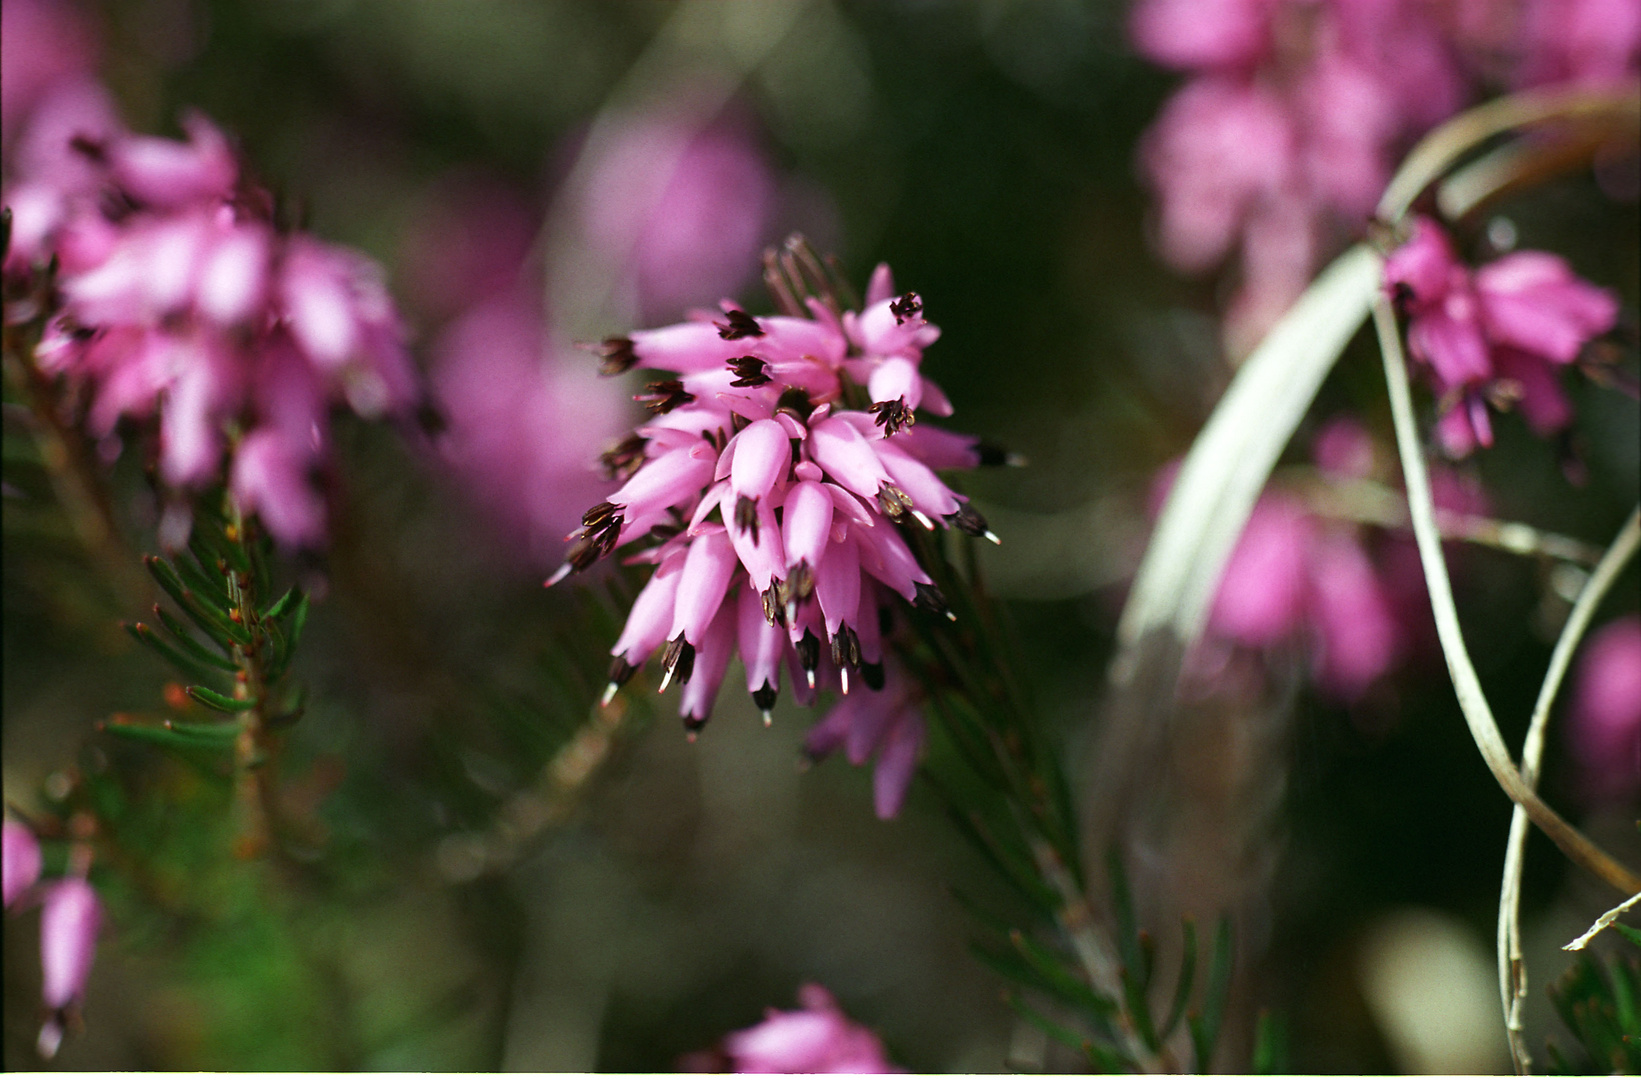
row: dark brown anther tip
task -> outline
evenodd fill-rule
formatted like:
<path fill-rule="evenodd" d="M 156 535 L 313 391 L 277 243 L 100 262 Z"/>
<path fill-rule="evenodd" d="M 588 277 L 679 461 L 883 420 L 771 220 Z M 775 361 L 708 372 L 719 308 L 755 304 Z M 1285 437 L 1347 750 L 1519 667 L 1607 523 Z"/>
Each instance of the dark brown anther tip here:
<path fill-rule="evenodd" d="M 765 332 L 756 319 L 740 309 L 730 309 L 726 314 L 726 321 L 714 324 L 718 329 L 720 337 L 725 340 L 736 340 L 749 337 L 763 337 Z"/>

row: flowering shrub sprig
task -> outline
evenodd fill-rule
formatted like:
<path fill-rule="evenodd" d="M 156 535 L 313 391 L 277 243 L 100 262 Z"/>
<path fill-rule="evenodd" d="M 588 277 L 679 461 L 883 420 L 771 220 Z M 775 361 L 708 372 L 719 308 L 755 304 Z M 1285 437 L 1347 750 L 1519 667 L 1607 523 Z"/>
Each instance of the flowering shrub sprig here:
<path fill-rule="evenodd" d="M 196 491 L 224 477 L 223 453 L 233 450 L 226 479 L 242 510 L 259 514 L 273 535 L 287 545 L 316 545 L 324 537 L 327 511 L 313 477 L 327 465 L 329 408 L 343 400 L 361 416 L 407 415 L 421 399 L 399 319 L 376 265 L 359 254 L 280 225 L 271 195 L 247 176 L 227 136 L 197 112 L 184 118 L 187 142 L 127 133 L 119 123 L 105 94 L 78 85 L 41 107 L 17 155 L 21 167 L 4 194 L 14 216 L 4 267 L 9 293 L 31 276 L 55 267 L 52 297 L 60 302 L 34 355 L 42 372 L 88 386 L 92 395 L 86 422 L 93 437 L 108 437 L 122 417 L 159 419 L 159 476 L 171 487 Z"/>
<path fill-rule="evenodd" d="M 881 745 L 878 810 L 891 817 L 903 797 L 922 737 L 922 724 L 905 718 L 902 692 L 888 689 L 884 629 L 893 622 L 893 597 L 932 611 L 946 611 L 946 601 L 899 531 L 903 525 L 932 530 L 939 524 L 995 539 L 983 519 L 934 470 L 974 467 L 985 457 L 978 440 L 918 422 L 917 410 L 950 416 L 950 401 L 920 370 L 923 351 L 940 336 L 915 292 L 897 293 L 887 266 L 877 268 L 860 311 L 841 309 L 835 288 L 797 304 L 787 289 L 789 313 L 756 317 L 728 302 L 685 323 L 607 340 L 598 348 L 606 374 L 638 367 L 677 374 L 651 382 L 640 396 L 653 418 L 603 458 L 608 471 L 626 483 L 585 515 L 564 564 L 548 585 L 634 541 L 648 542 L 631 560 L 656 565 L 616 644 L 605 702 L 658 650 L 662 652 L 662 691 L 675 679 L 684 685 L 679 712 L 692 733 L 705 724 L 733 654 L 743 657 L 749 694 L 768 720 L 787 668 L 797 700 L 809 705 L 821 689 L 853 690 L 864 684 L 874 703 L 842 706 L 810 747 L 819 755 L 846 741 L 856 762 Z"/>

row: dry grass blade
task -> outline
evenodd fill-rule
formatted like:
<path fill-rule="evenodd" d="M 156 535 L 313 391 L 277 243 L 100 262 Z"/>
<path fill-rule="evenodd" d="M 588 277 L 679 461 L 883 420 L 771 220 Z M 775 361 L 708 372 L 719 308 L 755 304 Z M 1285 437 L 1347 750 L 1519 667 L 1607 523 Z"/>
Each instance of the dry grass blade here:
<path fill-rule="evenodd" d="M 1200 635 L 1222 570 L 1271 471 L 1334 362 L 1367 315 L 1369 304 L 1379 286 L 1380 260 L 1369 248 L 1357 245 L 1329 266 L 1246 360 L 1185 459 L 1144 556 L 1118 627 L 1119 652 L 1112 668 L 1112 682 L 1123 686 L 1132 676 L 1139 644 L 1153 631 L 1170 627 L 1176 640 L 1187 646 Z"/>

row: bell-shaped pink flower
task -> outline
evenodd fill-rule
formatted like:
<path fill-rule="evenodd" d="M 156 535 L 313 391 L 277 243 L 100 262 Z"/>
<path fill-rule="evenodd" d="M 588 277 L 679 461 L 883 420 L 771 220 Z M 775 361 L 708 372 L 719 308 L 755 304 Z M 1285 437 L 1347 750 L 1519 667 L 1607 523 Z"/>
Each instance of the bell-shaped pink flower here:
<path fill-rule="evenodd" d="M 1619 307 L 1612 294 L 1576 277 L 1563 259 L 1543 252 L 1515 252 L 1473 271 L 1458 258 L 1446 234 L 1433 220 L 1415 218 L 1409 239 L 1386 259 L 1384 280 L 1408 319 L 1407 338 L 1410 355 L 1425 367 L 1443 408 L 1436 432 L 1449 456 L 1462 457 L 1476 446 L 1492 445 L 1489 405 L 1517 402 L 1533 430 L 1552 435 L 1572 422 L 1571 407 L 1559 386 L 1559 370 L 1578 357 L 1586 343 L 1615 326 Z"/>
<path fill-rule="evenodd" d="M 901 1071 L 889 1062 L 879 1039 L 868 1029 L 846 1017 L 829 992 L 817 984 L 807 984 L 799 990 L 800 1009 L 792 1011 L 767 1010 L 765 1020 L 750 1028 L 732 1033 L 724 1041 L 724 1049 L 735 1072 L 742 1073 L 842 1073 L 877 1074 Z"/>
<path fill-rule="evenodd" d="M 8 908 L 38 880 L 42 864 L 40 848 L 31 830 L 20 823 L 7 819 L 3 822 L 3 844 L 0 848 L 0 853 L 3 857 L 3 890 L 4 907 Z"/>
<path fill-rule="evenodd" d="M 44 892 L 40 921 L 42 993 L 45 1006 L 51 1014 L 41 1031 L 38 1046 L 41 1056 L 48 1059 L 54 1056 L 64 1033 L 63 1014 L 76 1006 L 83 995 L 93 960 L 102 917 L 101 905 L 92 887 L 81 878 L 65 878 L 50 885 Z"/>

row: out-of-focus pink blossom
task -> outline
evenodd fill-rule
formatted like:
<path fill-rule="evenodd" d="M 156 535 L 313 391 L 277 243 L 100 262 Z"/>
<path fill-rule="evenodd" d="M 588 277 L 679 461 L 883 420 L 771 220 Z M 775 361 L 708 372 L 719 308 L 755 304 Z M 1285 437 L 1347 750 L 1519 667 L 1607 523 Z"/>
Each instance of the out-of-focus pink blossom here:
<path fill-rule="evenodd" d="M 63 305 L 36 351 L 41 369 L 88 385 L 92 434 L 107 435 L 121 418 L 158 418 L 161 477 L 173 487 L 198 488 L 223 477 L 223 459 L 235 434 L 246 457 L 228 470 L 233 493 L 285 544 L 316 545 L 324 535 L 324 498 L 313 484 L 326 459 L 330 408 L 343 402 L 365 418 L 408 414 L 421 398 L 398 315 L 376 264 L 355 252 L 274 228 L 271 197 L 243 176 L 229 138 L 198 113 L 184 117 L 185 141 L 128 134 L 114 120 L 103 93 L 72 88 L 46 102 L 19 147 L 20 171 L 5 195 L 22 227 L 5 266 L 7 277 L 30 274 L 55 256 Z"/>
<path fill-rule="evenodd" d="M 6 0 L 0 7 L 0 123 L 8 146 L 27 115 L 52 87 L 95 70 L 98 51 L 96 35 L 77 5 L 67 0 Z"/>
<path fill-rule="evenodd" d="M 600 455 L 627 424 L 629 408 L 612 383 L 600 380 L 583 357 L 554 342 L 532 291 L 528 298 L 516 291 L 491 298 L 456 320 L 435 343 L 434 394 L 448 427 L 440 442 L 445 456 L 470 491 L 526 547 L 532 559 L 547 565 L 563 558 L 565 535 L 576 528 L 582 510 L 614 487 L 598 473 Z"/>
<path fill-rule="evenodd" d="M 1579 780 L 1581 792 L 1590 803 L 1622 803 L 1641 793 L 1641 617 L 1632 616 L 1609 623 L 1589 639 L 1579 664 L 1565 733 Z"/>
<path fill-rule="evenodd" d="M 1461 103 L 1465 85 L 1430 5 L 1404 0 L 1207 0 L 1141 0 L 1130 24 L 1135 43 L 1146 56 L 1191 74 L 1143 141 L 1140 161 L 1159 199 L 1159 242 L 1165 260 L 1188 273 L 1208 270 L 1239 249 L 1243 279 L 1227 316 L 1227 339 L 1238 352 L 1252 346 L 1296 298 L 1338 235 L 1359 229 L 1387 181 L 1394 153 Z"/>
<path fill-rule="evenodd" d="M 636 309 L 643 318 L 669 317 L 689 306 L 733 294 L 743 284 L 767 233 L 775 200 L 775 182 L 745 123 L 730 117 L 703 128 L 679 123 L 663 115 L 634 115 L 613 133 L 591 170 L 581 214 L 584 237 L 605 260 L 616 266 L 633 289 Z"/>
<path fill-rule="evenodd" d="M 101 905 L 92 887 L 80 878 L 64 878 L 47 887 L 43 896 L 40 926 L 43 1001 L 50 1015 L 40 1033 L 38 1047 L 41 1056 L 48 1059 L 54 1056 L 64 1034 L 64 1016 L 76 1006 L 83 995 L 93 960 L 102 917 Z"/>
<path fill-rule="evenodd" d="M 918 690 L 896 664 L 888 664 L 883 686 L 872 693 L 856 693 L 843 697 L 805 737 L 804 752 L 809 759 L 817 761 L 841 748 L 852 765 L 860 766 L 875 753 L 878 759 L 874 779 L 874 809 L 881 820 L 893 819 L 900 810 L 912 780 L 925 735 Z"/>
<path fill-rule="evenodd" d="M 674 680 L 685 684 L 680 709 L 691 732 L 704 724 L 732 653 L 740 652 L 754 703 L 768 715 L 788 669 L 798 701 L 808 704 L 822 688 L 877 700 L 850 705 L 831 722 L 847 736 L 856 763 L 878 752 L 877 807 L 886 817 L 899 808 L 922 741 L 922 724 L 897 691 L 885 689 L 883 615 L 900 600 L 942 613 L 946 603 L 901 533 L 899 524 L 933 530 L 938 523 L 990 538 L 985 521 L 940 479 L 933 469 L 980 463 L 977 441 L 931 428 L 916 413 L 950 414 L 952 407 L 939 387 L 920 373 L 923 351 L 939 337 L 916 293 L 897 295 L 887 267 L 878 267 L 861 311 L 839 311 L 817 297 L 808 300 L 807 317 L 791 314 L 754 317 L 728 302 L 687 322 L 604 342 L 600 349 L 607 374 L 642 366 L 678 373 L 652 382 L 640 396 L 653 418 L 604 457 L 623 485 L 586 513 L 555 582 L 636 539 L 653 544 L 632 559 L 656 565 L 617 641 L 606 700 L 658 649 L 663 657 L 662 690 Z"/>
<path fill-rule="evenodd" d="M 31 830 L 20 823 L 8 819 L 3 822 L 3 843 L 0 847 L 0 852 L 3 856 L 3 893 L 4 907 L 8 908 L 39 879 L 42 864 L 40 848 Z"/>
<path fill-rule="evenodd" d="M 1523 86 L 1565 82 L 1588 85 L 1615 85 L 1634 79 L 1641 70 L 1641 3 L 1636 0 L 1529 0 L 1522 19 L 1521 60 L 1514 81 Z"/>
<path fill-rule="evenodd" d="M 1525 251 L 1507 255 L 1473 271 L 1459 259 L 1444 231 L 1432 219 L 1415 218 L 1409 239 L 1385 260 L 1386 287 L 1397 297 L 1408 320 L 1407 338 L 1410 355 L 1424 366 L 1443 407 L 1437 435 L 1450 456 L 1461 457 L 1493 441 L 1489 405 L 1517 403 L 1530 426 L 1541 435 L 1553 434 L 1571 423 L 1571 408 L 1559 384 L 1559 369 L 1571 363 L 1591 339 L 1615 326 L 1619 305 L 1610 293 L 1578 278 L 1563 259 L 1543 252 Z"/>
<path fill-rule="evenodd" d="M 741 1073 L 847 1073 L 878 1074 L 904 1071 L 889 1062 L 879 1039 L 871 1030 L 847 1017 L 827 990 L 817 984 L 806 984 L 798 990 L 800 1009 L 791 1011 L 767 1010 L 764 1022 L 725 1037 L 724 1047 L 734 1071 Z"/>

